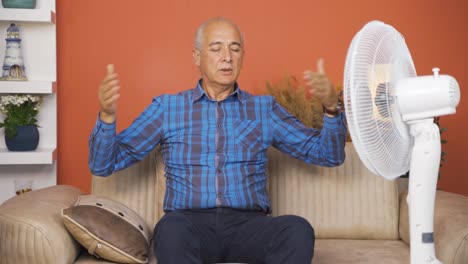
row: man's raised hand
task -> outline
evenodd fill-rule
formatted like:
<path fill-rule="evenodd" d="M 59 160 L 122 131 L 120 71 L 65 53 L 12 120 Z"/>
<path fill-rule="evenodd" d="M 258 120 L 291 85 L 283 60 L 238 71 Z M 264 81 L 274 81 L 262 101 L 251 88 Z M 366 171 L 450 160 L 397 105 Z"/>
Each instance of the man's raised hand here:
<path fill-rule="evenodd" d="M 100 85 L 98 94 L 100 105 L 100 119 L 107 123 L 111 123 L 115 121 L 117 108 L 117 102 L 120 95 L 119 91 L 120 89 L 118 77 L 114 70 L 114 64 L 107 64 L 107 73 L 105 77 L 102 81 Z"/>
<path fill-rule="evenodd" d="M 326 75 L 324 69 L 324 63 L 321 57 L 317 62 L 317 72 L 313 72 L 309 70 L 305 71 L 303 78 L 308 88 L 310 93 L 320 99 L 325 107 L 328 109 L 335 109 L 338 104 L 338 98 L 335 90 L 331 82 Z"/>

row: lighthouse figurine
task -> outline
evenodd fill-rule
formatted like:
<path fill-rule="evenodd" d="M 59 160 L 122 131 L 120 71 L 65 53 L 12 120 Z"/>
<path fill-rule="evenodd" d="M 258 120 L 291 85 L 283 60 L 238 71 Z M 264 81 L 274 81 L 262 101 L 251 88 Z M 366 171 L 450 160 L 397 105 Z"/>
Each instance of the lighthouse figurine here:
<path fill-rule="evenodd" d="M 2 71 L 2 76 L 0 80 L 9 81 L 27 81 L 25 74 L 25 69 L 21 49 L 21 40 L 19 32 L 19 29 L 13 22 L 7 30 L 6 47 L 5 56 Z"/>

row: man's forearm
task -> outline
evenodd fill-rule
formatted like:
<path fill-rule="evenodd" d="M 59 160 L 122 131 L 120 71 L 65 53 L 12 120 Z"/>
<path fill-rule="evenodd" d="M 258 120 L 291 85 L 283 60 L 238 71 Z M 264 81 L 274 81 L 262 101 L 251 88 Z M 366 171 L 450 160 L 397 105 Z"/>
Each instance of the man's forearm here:
<path fill-rule="evenodd" d="M 88 161 L 91 172 L 95 175 L 102 176 L 107 176 L 113 173 L 114 169 L 114 157 L 115 157 L 114 153 L 116 136 L 115 127 L 115 122 L 107 122 L 100 117 L 98 118 L 101 119 L 97 121 L 89 140 L 89 159 Z"/>

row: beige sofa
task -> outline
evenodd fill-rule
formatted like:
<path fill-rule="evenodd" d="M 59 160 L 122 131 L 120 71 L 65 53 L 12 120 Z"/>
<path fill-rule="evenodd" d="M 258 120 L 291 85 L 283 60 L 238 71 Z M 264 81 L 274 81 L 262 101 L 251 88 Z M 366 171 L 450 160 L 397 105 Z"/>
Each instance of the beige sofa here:
<path fill-rule="evenodd" d="M 346 147 L 347 158 L 342 166 L 335 168 L 325 168 L 308 165 L 300 161 L 289 157 L 273 149 L 269 151 L 269 186 L 273 215 L 294 214 L 301 215 L 310 221 L 315 229 L 317 237 L 313 264 L 356 263 L 409 263 L 409 238 L 407 205 L 405 201 L 406 194 L 400 190 L 403 185 L 395 181 L 389 181 L 371 174 L 363 165 L 357 155 L 352 144 L 348 143 Z M 78 189 L 70 186 L 57 186 L 35 191 L 11 199 L 0 206 L 0 264 L 40 263 L 45 264 L 56 264 L 73 263 L 78 264 L 111 263 L 96 259 L 81 250 L 79 246 L 70 236 L 64 227 L 60 214 L 61 209 L 70 207 L 81 193 Z M 125 204 L 141 215 L 151 229 L 163 214 L 162 203 L 165 183 L 163 175 L 164 166 L 161 161 L 160 153 L 156 150 L 145 160 L 130 168 L 106 178 L 92 177 L 92 193 L 107 196 Z M 437 257 L 446 264 L 468 264 L 468 197 L 445 192 L 437 191 L 435 229 L 434 233 Z"/>

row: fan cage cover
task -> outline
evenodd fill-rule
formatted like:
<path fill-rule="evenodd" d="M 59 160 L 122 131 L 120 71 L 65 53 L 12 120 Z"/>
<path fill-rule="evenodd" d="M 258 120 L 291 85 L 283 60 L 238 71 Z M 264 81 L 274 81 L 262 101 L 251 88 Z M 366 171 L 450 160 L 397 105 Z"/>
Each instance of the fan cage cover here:
<path fill-rule="evenodd" d="M 361 159 L 368 169 L 374 173 L 389 179 L 393 179 L 406 173 L 409 169 L 413 140 L 409 133 L 408 127 L 402 120 L 396 102 L 394 91 L 398 81 L 403 78 L 416 77 L 416 71 L 409 51 L 401 34 L 392 27 L 379 21 L 372 21 L 364 26 L 353 39 L 347 53 L 344 78 L 344 100 L 348 125 L 352 140 Z"/>

